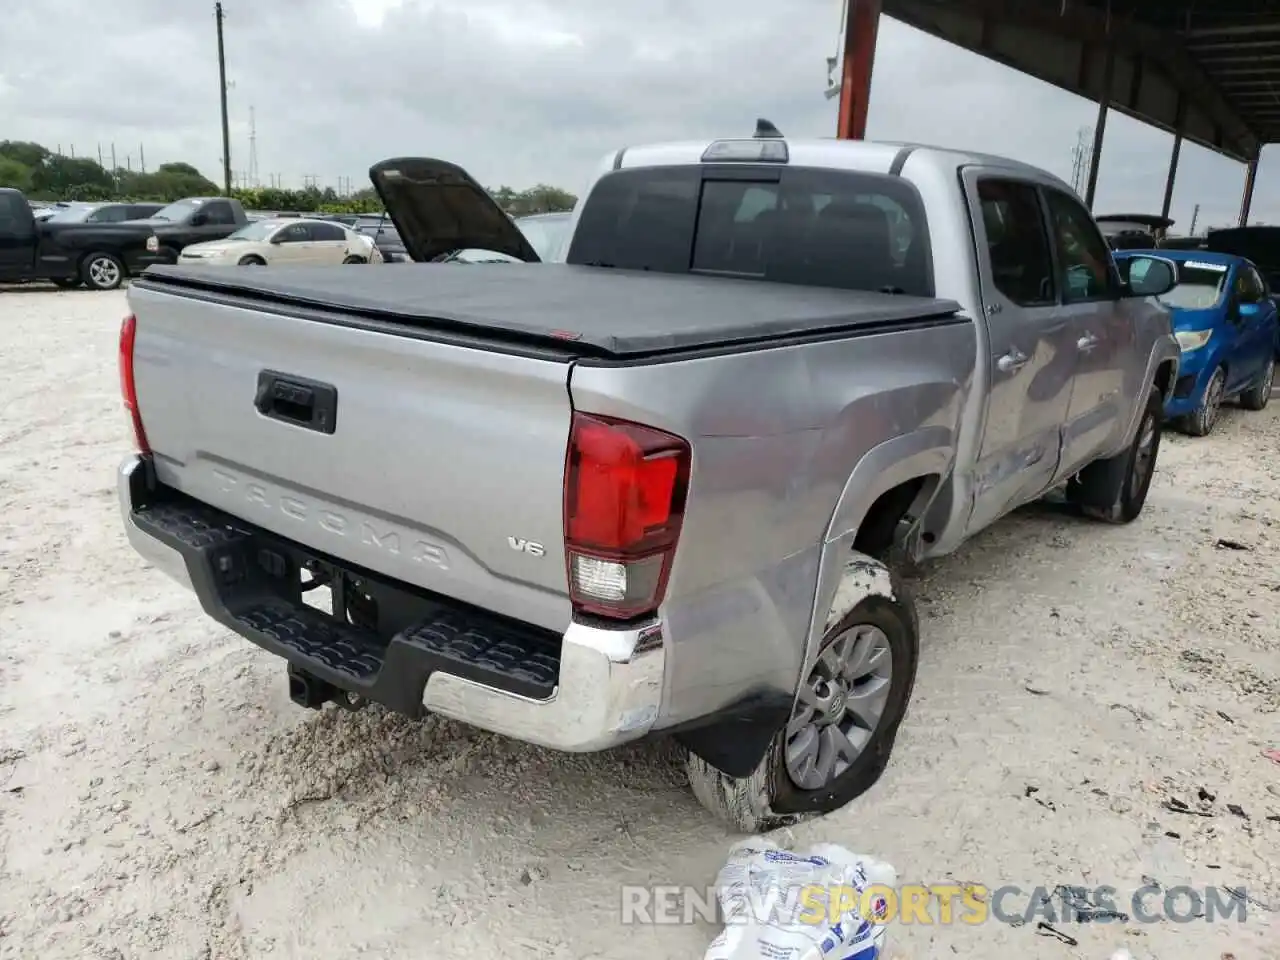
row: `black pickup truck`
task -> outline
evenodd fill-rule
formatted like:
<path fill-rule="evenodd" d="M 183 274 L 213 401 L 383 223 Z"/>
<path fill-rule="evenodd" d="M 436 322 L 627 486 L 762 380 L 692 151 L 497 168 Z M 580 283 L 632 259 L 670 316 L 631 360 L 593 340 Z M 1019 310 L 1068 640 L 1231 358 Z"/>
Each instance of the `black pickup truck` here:
<path fill-rule="evenodd" d="M 172 251 L 173 263 L 184 247 L 192 244 L 224 239 L 250 222 L 239 201 L 223 197 L 193 197 L 176 201 L 154 213 L 151 217 L 137 222 L 145 224 L 155 232 L 162 247 Z"/>
<path fill-rule="evenodd" d="M 175 262 L 176 258 L 162 248 L 153 230 L 144 223 L 85 223 L 37 221 L 25 196 L 16 189 L 0 188 L 0 283 L 20 283 L 46 279 L 65 288 L 85 285 L 92 289 L 106 290 L 118 288 L 127 277 L 138 275 L 150 265 Z"/>

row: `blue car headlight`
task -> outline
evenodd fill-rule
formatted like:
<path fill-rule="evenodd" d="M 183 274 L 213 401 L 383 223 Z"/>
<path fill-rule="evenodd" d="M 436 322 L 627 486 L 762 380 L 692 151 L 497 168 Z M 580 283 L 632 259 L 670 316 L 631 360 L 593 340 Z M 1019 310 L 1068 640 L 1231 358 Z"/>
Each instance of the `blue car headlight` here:
<path fill-rule="evenodd" d="M 1194 331 L 1175 331 L 1175 337 L 1182 352 L 1189 353 L 1204 347 L 1212 337 L 1213 330 L 1198 330 Z"/>

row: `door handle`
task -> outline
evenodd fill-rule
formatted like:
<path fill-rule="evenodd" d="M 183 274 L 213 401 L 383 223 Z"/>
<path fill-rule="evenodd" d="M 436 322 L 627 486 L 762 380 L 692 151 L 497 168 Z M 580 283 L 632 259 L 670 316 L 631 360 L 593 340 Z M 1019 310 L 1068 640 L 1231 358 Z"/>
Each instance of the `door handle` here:
<path fill-rule="evenodd" d="M 1014 373 L 1021 369 L 1027 362 L 1029 358 L 1015 347 L 1006 354 L 998 358 L 996 363 L 997 367 L 1001 372 L 1008 373 Z"/>
<path fill-rule="evenodd" d="M 1087 333 L 1077 340 L 1077 346 L 1079 350 L 1086 352 L 1090 351 L 1098 344 L 1098 338 L 1091 333 Z"/>

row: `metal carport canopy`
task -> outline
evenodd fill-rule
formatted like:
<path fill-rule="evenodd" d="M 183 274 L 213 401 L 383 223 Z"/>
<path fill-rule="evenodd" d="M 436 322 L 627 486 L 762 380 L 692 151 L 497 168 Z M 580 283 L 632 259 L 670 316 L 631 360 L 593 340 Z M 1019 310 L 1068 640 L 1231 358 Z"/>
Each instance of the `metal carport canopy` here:
<path fill-rule="evenodd" d="M 1166 194 L 1165 215 L 1181 140 L 1187 140 L 1249 165 L 1240 220 L 1246 220 L 1261 146 L 1280 141 L 1280 0 L 849 0 L 839 136 L 859 138 L 863 135 L 876 28 L 880 13 L 1100 104 L 1088 198 L 1091 203 L 1107 110 L 1111 108 L 1176 135 Z"/>

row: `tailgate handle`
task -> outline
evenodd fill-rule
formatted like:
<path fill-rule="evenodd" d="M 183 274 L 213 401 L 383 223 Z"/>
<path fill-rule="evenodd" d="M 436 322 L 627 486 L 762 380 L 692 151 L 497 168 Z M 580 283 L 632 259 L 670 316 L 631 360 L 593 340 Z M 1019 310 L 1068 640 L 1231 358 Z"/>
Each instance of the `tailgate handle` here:
<path fill-rule="evenodd" d="M 259 413 L 267 417 L 326 434 L 334 434 L 336 425 L 337 389 L 330 384 L 269 370 L 259 372 L 254 404 Z"/>

